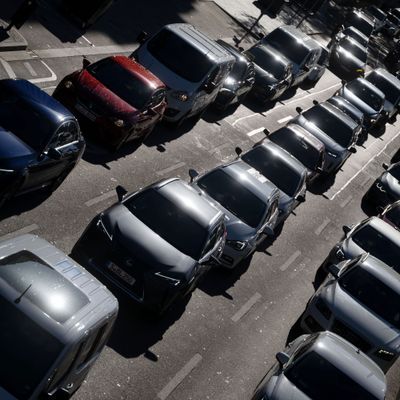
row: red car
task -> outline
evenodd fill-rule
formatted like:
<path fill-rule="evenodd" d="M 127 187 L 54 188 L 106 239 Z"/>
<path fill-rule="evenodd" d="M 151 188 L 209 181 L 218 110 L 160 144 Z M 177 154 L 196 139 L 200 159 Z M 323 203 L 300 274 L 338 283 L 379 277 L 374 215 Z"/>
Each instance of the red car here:
<path fill-rule="evenodd" d="M 124 56 L 112 56 L 91 64 L 85 60 L 83 69 L 66 76 L 57 87 L 53 96 L 73 112 L 81 122 L 83 127 L 89 122 L 95 129 L 83 129 L 85 135 L 113 150 L 117 150 L 123 144 L 132 140 L 144 140 L 150 133 L 158 121 L 162 118 L 166 105 L 166 87 L 159 79 L 137 62 Z"/>

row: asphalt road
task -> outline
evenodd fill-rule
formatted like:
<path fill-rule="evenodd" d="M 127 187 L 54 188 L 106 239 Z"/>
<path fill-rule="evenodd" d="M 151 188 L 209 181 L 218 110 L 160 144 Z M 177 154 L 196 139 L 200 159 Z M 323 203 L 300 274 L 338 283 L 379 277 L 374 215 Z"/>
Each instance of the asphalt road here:
<path fill-rule="evenodd" d="M 290 330 L 302 312 L 313 290 L 312 284 L 315 272 L 331 248 L 341 236 L 342 224 L 352 224 L 366 217 L 361 207 L 362 196 L 382 170 L 381 163 L 390 161 L 400 146 L 399 125 L 389 125 L 381 138 L 370 137 L 348 161 L 334 179 L 308 195 L 307 199 L 285 223 L 281 233 L 273 243 L 265 243 L 253 257 L 233 272 L 218 269 L 212 270 L 186 304 L 176 304 L 168 315 L 157 321 L 150 318 L 122 298 L 120 315 L 110 342 L 74 399 L 176 399 L 249 399 L 254 388 L 274 361 L 275 353 L 283 348 Z M 282 126 L 296 114 L 295 107 L 309 108 L 313 99 L 324 101 L 339 88 L 340 80 L 328 71 L 315 88 L 290 93 L 287 98 L 268 110 L 260 110 L 256 105 L 247 102 L 232 113 L 222 117 L 208 111 L 195 126 L 188 122 L 176 131 L 161 124 L 143 146 L 123 148 L 118 154 L 110 154 L 90 145 L 82 161 L 56 193 L 46 199 L 41 194 L 32 194 L 15 199 L 4 211 L 0 223 L 0 236 L 12 236 L 26 231 L 38 234 L 68 253 L 92 217 L 116 201 L 115 186 L 120 184 L 132 191 L 163 178 L 175 176 L 186 178 L 188 169 L 194 168 L 201 172 L 233 159 L 235 145 L 246 150 L 263 137 L 262 128 L 266 127 L 272 131 Z M 8 62 L 0 64 L 0 78 L 14 75 L 33 80 L 50 93 L 61 78 L 81 66 L 81 58 L 77 56 L 66 57 L 53 41 L 45 53 L 8 55 Z M 202 21 L 202 29 L 214 37 L 233 37 L 232 21 L 215 13 L 212 3 L 204 2 L 199 9 L 192 11 L 190 21 Z M 91 36 L 95 46 L 83 45 L 91 51 L 91 61 L 103 57 L 102 48 L 111 44 Z M 390 391 L 389 400 L 396 399 L 399 371 L 396 365 L 389 373 Z M 32 35 L 41 44 L 40 32 Z"/>

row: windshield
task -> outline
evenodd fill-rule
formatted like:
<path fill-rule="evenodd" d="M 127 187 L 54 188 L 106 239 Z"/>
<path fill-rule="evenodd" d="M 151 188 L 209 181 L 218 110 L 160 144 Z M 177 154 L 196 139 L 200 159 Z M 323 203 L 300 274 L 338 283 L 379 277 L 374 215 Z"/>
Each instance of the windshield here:
<path fill-rule="evenodd" d="M 367 47 L 368 43 L 368 38 L 353 29 L 347 28 L 342 32 L 347 36 L 349 36 L 351 37 L 359 43 L 366 47 Z"/>
<path fill-rule="evenodd" d="M 400 303 L 400 295 L 370 273 L 359 266 L 356 266 L 339 278 L 339 285 L 349 294 L 374 313 L 396 328 L 400 330 L 400 310 L 398 306 Z"/>
<path fill-rule="evenodd" d="M 374 27 L 373 25 L 363 18 L 354 13 L 347 18 L 346 24 L 348 26 L 352 26 L 359 30 L 361 32 L 368 37 L 372 34 Z"/>
<path fill-rule="evenodd" d="M 126 201 L 124 204 L 132 213 L 136 217 L 162 238 L 180 251 L 196 260 L 200 259 L 205 243 L 207 239 L 208 231 L 196 221 L 182 208 L 173 203 L 154 189 L 148 189 Z"/>
<path fill-rule="evenodd" d="M 316 106 L 304 112 L 303 115 L 308 121 L 317 127 L 326 134 L 343 147 L 346 148 L 352 143 L 353 137 L 353 132 L 349 125 L 340 118 L 326 109 L 320 106 Z"/>
<path fill-rule="evenodd" d="M 384 102 L 384 98 L 380 96 L 371 89 L 367 87 L 367 86 L 356 80 L 354 80 L 346 85 L 348 89 L 352 92 L 359 98 L 376 111 L 380 110 Z"/>
<path fill-rule="evenodd" d="M 302 63 L 309 53 L 309 51 L 302 40 L 296 38 L 280 29 L 276 29 L 267 35 L 265 39 L 265 43 L 273 47 L 281 53 L 288 59 L 299 65 Z"/>
<path fill-rule="evenodd" d="M 56 360 L 63 348 L 62 344 L 27 315 L 22 312 L 17 305 L 6 300 L 4 297 L 0 296 L 0 372 L 0 386 L 20 400 L 24 400 L 30 398 L 33 392 L 50 371 L 50 369 Z"/>
<path fill-rule="evenodd" d="M 398 180 L 400 180 L 400 163 L 395 163 L 397 164 L 393 164 L 388 170 L 388 173 Z"/>
<path fill-rule="evenodd" d="M 96 63 L 90 65 L 87 70 L 93 76 L 106 87 L 127 103 L 139 110 L 143 109 L 150 100 L 154 91 L 150 86 L 113 60 L 114 59 L 108 58 Z"/>
<path fill-rule="evenodd" d="M 372 74 L 368 75 L 367 80 L 370 82 L 384 93 L 387 100 L 394 105 L 397 105 L 400 95 L 400 90 L 396 88 L 396 87 L 383 77 L 380 75 L 376 73 L 370 73 Z"/>
<path fill-rule="evenodd" d="M 353 41 L 346 38 L 340 42 L 340 47 L 348 51 L 349 52 L 358 59 L 364 63 L 366 63 L 367 59 L 367 52 L 355 44 L 354 43 Z"/>
<path fill-rule="evenodd" d="M 270 52 L 266 50 L 261 46 L 257 46 L 248 50 L 248 54 L 249 53 L 254 56 L 253 62 L 259 66 L 259 67 L 268 72 L 278 79 L 284 79 L 286 74 L 286 70 L 285 65 L 282 61 L 279 56 L 271 54 Z"/>
<path fill-rule="evenodd" d="M 248 225 L 254 228 L 260 226 L 266 213 L 266 204 L 239 182 L 221 170 L 214 170 L 197 181 L 198 186 L 230 212 Z"/>
<path fill-rule="evenodd" d="M 400 247 L 396 243 L 392 242 L 389 238 L 378 231 L 370 225 L 365 225 L 352 236 L 352 241 L 364 250 L 393 268 L 400 273 Z"/>
<path fill-rule="evenodd" d="M 212 61 L 195 47 L 168 29 L 164 29 L 148 42 L 147 47 L 150 53 L 159 61 L 176 74 L 191 82 L 199 82 L 204 79 L 213 67 Z"/>
<path fill-rule="evenodd" d="M 400 228 L 400 205 L 397 205 L 392 208 L 391 208 L 385 213 L 384 217 L 388 219 L 390 221 L 396 226 Z"/>
<path fill-rule="evenodd" d="M 291 197 L 294 197 L 297 192 L 302 181 L 301 175 L 291 166 L 279 156 L 275 154 L 274 150 L 265 148 L 264 146 L 258 146 L 242 156 L 243 161 L 250 165 L 257 170 L 282 191 Z"/>

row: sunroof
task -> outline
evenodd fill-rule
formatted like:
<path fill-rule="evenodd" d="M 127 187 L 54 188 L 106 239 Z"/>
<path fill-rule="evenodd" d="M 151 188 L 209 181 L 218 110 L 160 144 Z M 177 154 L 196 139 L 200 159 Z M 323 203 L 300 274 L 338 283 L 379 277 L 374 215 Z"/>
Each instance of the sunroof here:
<path fill-rule="evenodd" d="M 89 303 L 89 298 L 68 280 L 41 259 L 29 251 L 21 251 L 0 260 L 0 278 L 18 291 L 15 302 L 23 301 L 27 299 L 56 321 L 62 323 L 66 321 L 87 304 Z"/>

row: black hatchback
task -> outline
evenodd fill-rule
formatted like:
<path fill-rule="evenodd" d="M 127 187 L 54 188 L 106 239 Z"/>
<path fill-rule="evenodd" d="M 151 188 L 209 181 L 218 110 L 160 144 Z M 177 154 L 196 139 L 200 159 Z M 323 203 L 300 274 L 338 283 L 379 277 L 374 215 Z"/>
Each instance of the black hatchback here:
<path fill-rule="evenodd" d="M 81 157 L 85 147 L 85 143 L 80 133 L 79 125 L 76 119 L 67 109 L 46 93 L 28 81 L 7 79 L 0 81 L 0 206 L 6 201 L 15 195 L 45 187 L 52 191 L 58 187 L 72 170 Z"/>

